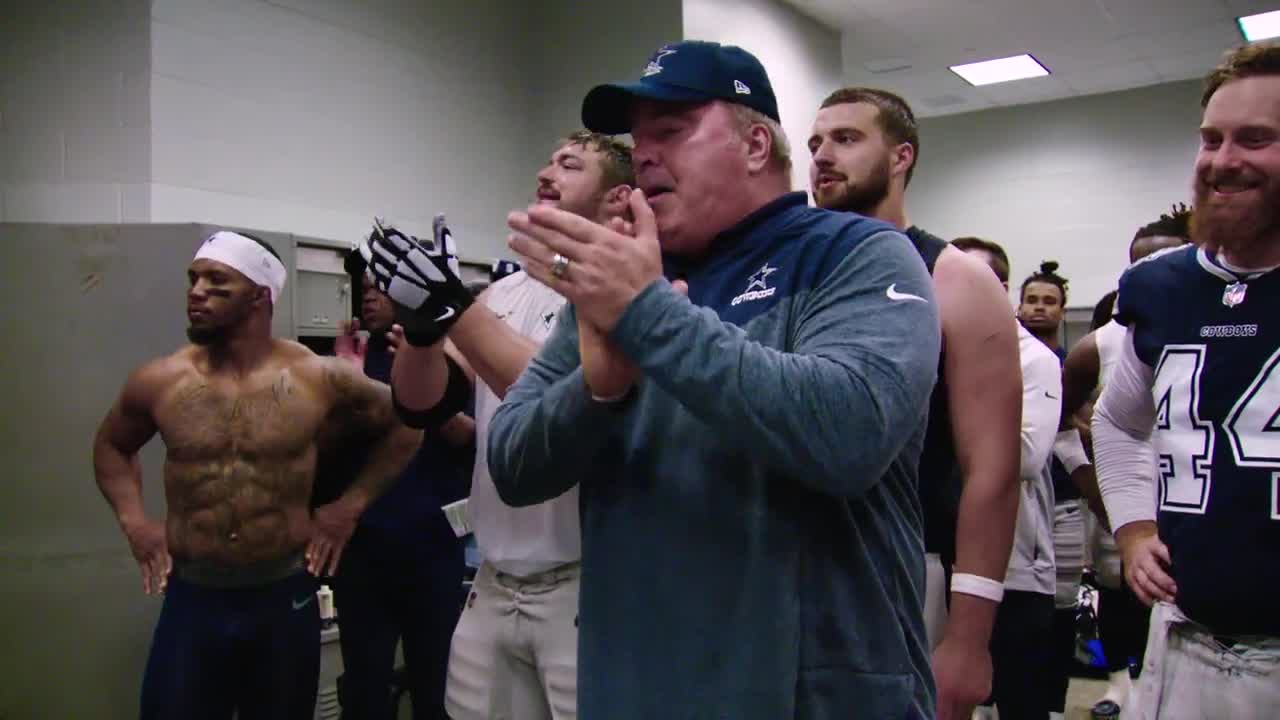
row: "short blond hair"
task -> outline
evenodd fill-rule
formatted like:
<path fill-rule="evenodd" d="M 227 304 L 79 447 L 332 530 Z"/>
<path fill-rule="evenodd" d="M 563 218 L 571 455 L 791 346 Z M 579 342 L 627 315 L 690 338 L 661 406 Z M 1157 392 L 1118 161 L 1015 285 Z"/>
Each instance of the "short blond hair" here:
<path fill-rule="evenodd" d="M 789 175 L 792 167 L 790 146 L 786 135 L 779 123 L 775 120 L 756 110 L 744 105 L 733 103 L 731 106 L 740 131 L 745 137 L 751 126 L 757 124 L 764 125 L 769 133 L 771 143 L 770 154 L 770 160 L 777 169 Z"/>

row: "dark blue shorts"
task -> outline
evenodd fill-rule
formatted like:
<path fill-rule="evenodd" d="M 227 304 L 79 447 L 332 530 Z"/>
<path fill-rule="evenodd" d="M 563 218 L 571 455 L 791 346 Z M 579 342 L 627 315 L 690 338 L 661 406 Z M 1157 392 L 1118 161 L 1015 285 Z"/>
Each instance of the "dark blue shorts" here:
<path fill-rule="evenodd" d="M 264 585 L 230 588 L 197 585 L 171 575 L 154 636 L 142 688 L 141 711 L 142 720 L 230 720 L 236 711 L 238 720 L 312 720 L 315 708 L 320 660 L 320 621 L 316 598 L 317 580 L 303 572 Z"/>

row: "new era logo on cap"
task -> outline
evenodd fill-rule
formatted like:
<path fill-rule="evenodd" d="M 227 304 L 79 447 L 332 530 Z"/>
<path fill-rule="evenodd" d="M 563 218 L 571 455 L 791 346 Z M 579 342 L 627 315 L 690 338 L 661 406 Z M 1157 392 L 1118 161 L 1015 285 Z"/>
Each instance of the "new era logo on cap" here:
<path fill-rule="evenodd" d="M 592 131 L 610 134 L 630 132 L 630 114 L 632 102 L 638 98 L 675 103 L 700 103 L 719 100 L 747 106 L 780 123 L 776 100 L 766 70 L 755 56 L 740 47 L 704 41 L 691 40 L 662 46 L 650 57 L 638 82 L 601 85 L 592 89 L 584 100 L 582 110 L 583 124 Z"/>

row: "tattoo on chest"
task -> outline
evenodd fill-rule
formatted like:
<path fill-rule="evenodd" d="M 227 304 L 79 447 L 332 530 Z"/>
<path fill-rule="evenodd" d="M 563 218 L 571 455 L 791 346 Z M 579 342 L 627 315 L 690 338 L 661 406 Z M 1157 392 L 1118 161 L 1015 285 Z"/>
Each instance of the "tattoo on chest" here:
<path fill-rule="evenodd" d="M 237 452 L 286 451 L 300 443 L 305 443 L 307 430 L 314 431 L 314 412 L 300 397 L 287 375 L 283 373 L 266 386 L 247 390 L 226 390 L 201 381 L 180 389 L 174 396 L 164 434 L 169 451 L 226 449 Z"/>
<path fill-rule="evenodd" d="M 228 415 L 228 423 L 234 427 L 252 428 L 270 420 L 281 419 L 282 397 L 289 390 L 285 384 L 285 379 L 282 375 L 266 389 L 239 395 L 233 398 Z"/>
<path fill-rule="evenodd" d="M 159 422 L 167 453 L 165 477 L 170 513 L 176 517 L 178 538 L 189 541 L 204 537 L 238 548 L 272 543 L 285 525 L 283 512 L 290 508 L 305 511 L 314 474 L 316 433 L 324 412 L 317 400 L 283 371 L 268 384 L 250 388 L 235 387 L 199 380 L 175 391 Z"/>
<path fill-rule="evenodd" d="M 317 427 L 323 416 L 315 401 L 294 384 L 287 373 L 282 373 L 267 384 L 254 388 L 242 389 L 199 381 L 177 391 L 160 418 L 161 432 L 166 446 L 168 463 L 174 469 L 181 466 L 186 485 L 217 481 L 236 485 L 239 479 L 257 478 L 266 487 L 277 484 L 271 478 L 293 474 L 301 464 L 309 469 L 313 459 Z"/>

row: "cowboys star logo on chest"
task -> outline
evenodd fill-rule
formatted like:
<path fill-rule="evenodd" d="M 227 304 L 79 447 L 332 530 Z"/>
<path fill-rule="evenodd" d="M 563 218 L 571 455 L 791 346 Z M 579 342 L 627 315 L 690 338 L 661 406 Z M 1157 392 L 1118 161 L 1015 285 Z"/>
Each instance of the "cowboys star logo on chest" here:
<path fill-rule="evenodd" d="M 749 277 L 747 286 L 744 292 L 734 297 L 731 302 L 731 306 L 736 306 L 742 303 L 768 298 L 775 294 L 777 288 L 769 285 L 769 277 L 779 270 L 775 267 L 771 267 L 768 261 Z"/>

